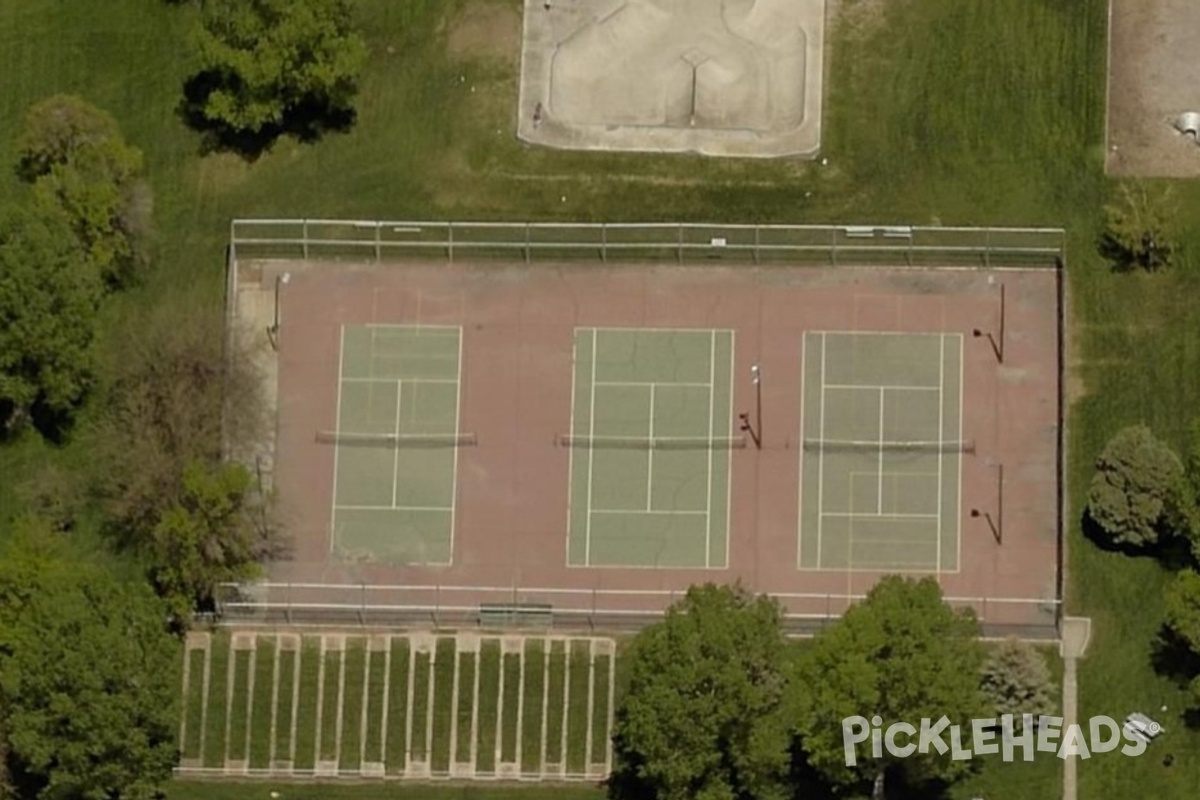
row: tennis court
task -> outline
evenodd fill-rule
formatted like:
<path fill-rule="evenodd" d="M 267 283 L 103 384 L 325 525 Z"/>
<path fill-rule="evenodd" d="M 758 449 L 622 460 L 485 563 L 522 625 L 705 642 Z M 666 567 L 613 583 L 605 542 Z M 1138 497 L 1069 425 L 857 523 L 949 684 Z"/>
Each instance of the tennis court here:
<path fill-rule="evenodd" d="M 962 338 L 961 334 L 859 333 L 806 332 L 804 337 L 799 566 L 804 569 L 954 572 L 958 570 L 962 455 L 974 449 L 962 436 Z"/>
<path fill-rule="evenodd" d="M 725 568 L 728 555 L 730 450 L 745 443 L 731 434 L 733 331 L 723 330 L 576 328 L 574 343 L 574 385 L 570 434 L 558 437 L 560 444 L 571 447 L 568 565 L 585 566 Z"/>
<path fill-rule="evenodd" d="M 332 548 L 339 557 L 349 560 L 409 564 L 448 564 L 452 560 L 458 447 L 471 440 L 458 430 L 460 389 L 461 329 L 457 326 L 364 325 L 342 327 L 340 372 L 336 431 L 318 433 L 318 439 L 336 445 Z"/>

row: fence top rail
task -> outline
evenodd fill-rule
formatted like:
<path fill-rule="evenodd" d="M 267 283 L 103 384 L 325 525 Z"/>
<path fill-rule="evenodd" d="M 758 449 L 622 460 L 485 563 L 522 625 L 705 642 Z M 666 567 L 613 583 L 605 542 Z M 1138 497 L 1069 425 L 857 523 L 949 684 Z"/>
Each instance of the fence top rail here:
<path fill-rule="evenodd" d="M 411 584 L 341 584 L 265 582 L 250 584 L 223 583 L 219 586 L 226 589 L 251 590 L 293 589 L 303 591 L 318 590 L 332 592 L 415 592 L 501 594 L 511 596 L 515 594 L 535 594 L 577 596 L 658 597 L 679 597 L 686 593 L 686 589 L 653 589 L 631 590 L 625 589 L 505 586 L 482 586 Z M 943 600 L 953 603 L 987 602 L 992 603 L 1057 604 L 1062 602 L 1055 598 L 1029 598 L 970 596 L 947 596 Z M 856 600 L 865 598 L 867 594 L 768 592 L 769 597 L 784 600 Z"/>

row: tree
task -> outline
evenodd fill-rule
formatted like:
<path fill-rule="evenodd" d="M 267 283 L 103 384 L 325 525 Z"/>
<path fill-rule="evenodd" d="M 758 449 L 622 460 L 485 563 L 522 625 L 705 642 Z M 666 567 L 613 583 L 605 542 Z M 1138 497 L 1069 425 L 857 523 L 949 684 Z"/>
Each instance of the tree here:
<path fill-rule="evenodd" d="M 1121 430 L 1110 440 L 1097 458 L 1090 488 L 1087 509 L 1089 518 L 1110 542 L 1116 545 L 1143 547 L 1158 544 L 1162 538 L 1184 531 L 1187 524 L 1184 513 L 1184 469 L 1179 457 L 1144 425 L 1134 425 Z"/>
<path fill-rule="evenodd" d="M 767 800 L 786 797 L 790 721 L 785 716 L 785 648 L 779 608 L 766 597 L 753 597 L 740 588 L 709 585 L 690 588 L 687 596 L 668 610 L 665 620 L 642 631 L 635 640 L 630 657 L 631 682 L 616 716 L 614 747 L 617 766 L 609 787 L 613 796 L 682 800 Z"/>
<path fill-rule="evenodd" d="M 1164 625 L 1168 645 L 1181 645 L 1190 654 L 1193 665 L 1187 668 L 1185 677 L 1190 677 L 1189 689 L 1193 708 L 1200 707 L 1200 674 L 1196 674 L 1195 663 L 1200 662 L 1200 573 L 1190 569 L 1185 569 L 1178 572 L 1166 592 L 1166 611 Z"/>
<path fill-rule="evenodd" d="M 970 610 L 956 612 L 944 603 L 938 583 L 928 578 L 917 581 L 890 575 L 876 584 L 865 600 L 850 608 L 837 623 L 821 631 L 800 664 L 798 687 L 803 687 L 799 729 L 809 764 L 832 783 L 847 787 L 873 785 L 875 799 L 882 798 L 886 775 L 894 775 L 911 786 L 935 780 L 949 782 L 961 776 L 970 766 L 933 751 L 900 759 L 885 752 L 879 761 L 860 751 L 856 766 L 847 766 L 842 721 L 853 716 L 881 717 L 883 729 L 898 721 L 919 726 L 922 719 L 937 720 L 946 715 L 951 724 L 969 725 L 969 720 L 986 717 L 987 704 L 981 691 L 979 677 L 983 662 L 978 623 Z"/>
<path fill-rule="evenodd" d="M 1123 181 L 1118 184 L 1117 195 L 1105 208 L 1105 229 L 1101 242 L 1101 252 L 1112 260 L 1117 269 L 1124 270 L 1136 268 L 1152 271 L 1168 266 L 1175 249 L 1171 228 L 1175 210 L 1169 192 L 1153 193 L 1142 181 Z"/>
<path fill-rule="evenodd" d="M 133 282 L 146 262 L 145 241 L 149 234 L 152 199 L 148 185 L 141 178 L 142 152 L 124 142 L 116 122 L 105 112 L 72 95 L 55 95 L 34 105 L 26 115 L 18 143 L 18 174 L 33 185 L 39 202 L 60 206 L 66 213 L 80 243 L 105 281 L 114 288 Z"/>
<path fill-rule="evenodd" d="M 21 208 L 0 214 L 0 421 L 8 431 L 31 418 L 46 432 L 56 432 L 69 418 L 91 384 L 93 367 L 91 349 L 102 286 L 78 247 L 62 214 L 52 209 Z"/>
<path fill-rule="evenodd" d="M 1010 713 L 1017 721 L 1025 714 L 1036 716 L 1053 714 L 1055 707 L 1054 685 L 1045 661 L 1036 647 L 1011 636 L 990 649 L 982 671 L 982 691 L 996 718 Z"/>
<path fill-rule="evenodd" d="M 19 610 L 6 605 L 0 616 L 0 705 L 9 758 L 23 784 L 37 790 L 37 797 L 139 800 L 153 798 L 170 775 L 176 759 L 174 732 L 177 722 L 178 656 L 175 642 L 165 630 L 163 607 L 146 585 L 121 581 L 86 561 L 63 560 L 27 535 L 17 548 L 7 547 L 0 565 L 0 596 L 19 599 Z M 32 533 L 43 539 L 54 534 L 34 529 Z"/>
<path fill-rule="evenodd" d="M 250 475 L 241 465 L 231 464 L 211 468 L 195 461 L 184 470 L 182 494 L 176 504 L 167 510 L 139 549 L 150 562 L 150 579 L 162 597 L 166 598 L 176 619 L 186 621 L 198 605 L 210 604 L 217 584 L 245 579 L 258 575 L 259 561 L 272 553 L 271 537 L 254 494 Z"/>
<path fill-rule="evenodd" d="M 185 88 L 188 109 L 195 122 L 213 129 L 225 140 L 249 138 L 268 141 L 287 131 L 313 136 L 323 124 L 352 116 L 351 102 L 357 90 L 357 79 L 366 57 L 366 45 L 353 26 L 351 7 L 346 0 L 212 0 L 204 4 L 201 21 L 194 37 L 200 69 Z"/>

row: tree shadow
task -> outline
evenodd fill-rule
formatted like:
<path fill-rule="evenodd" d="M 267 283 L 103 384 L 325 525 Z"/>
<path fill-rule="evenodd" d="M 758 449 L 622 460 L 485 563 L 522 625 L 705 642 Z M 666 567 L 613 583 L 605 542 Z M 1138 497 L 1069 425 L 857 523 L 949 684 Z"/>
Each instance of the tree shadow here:
<path fill-rule="evenodd" d="M 1110 270 L 1115 273 L 1132 273 L 1138 265 L 1127 249 L 1109 232 L 1103 232 L 1097 238 L 1095 245 L 1098 254 L 1109 263 Z"/>
<path fill-rule="evenodd" d="M 1102 550 L 1111 553 L 1116 553 L 1130 557 L 1141 557 L 1149 555 L 1148 548 L 1124 542 L 1115 542 L 1092 516 L 1089 508 L 1085 507 L 1080 518 L 1081 529 L 1085 537 Z"/>
<path fill-rule="evenodd" d="M 199 72 L 185 81 L 177 114 L 186 125 L 201 134 L 201 155 L 219 152 L 234 153 L 253 163 L 270 149 L 281 136 L 289 135 L 304 143 L 314 143 L 329 134 L 348 132 L 357 120 L 357 112 L 352 108 L 337 106 L 326 97 L 306 96 L 285 107 L 282 122 L 267 124 L 257 130 L 238 128 L 209 118 L 204 112 L 209 98 L 217 90 L 228 89 L 236 93 L 240 86 L 240 78 L 213 69 Z"/>

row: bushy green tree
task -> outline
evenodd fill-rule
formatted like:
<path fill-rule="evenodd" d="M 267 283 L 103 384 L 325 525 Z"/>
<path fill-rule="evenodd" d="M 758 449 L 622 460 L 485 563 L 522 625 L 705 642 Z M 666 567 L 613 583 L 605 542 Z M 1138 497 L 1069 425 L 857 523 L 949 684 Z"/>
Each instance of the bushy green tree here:
<path fill-rule="evenodd" d="M 845 787 L 872 786 L 876 798 L 883 797 L 886 775 L 899 777 L 910 786 L 936 780 L 950 782 L 963 775 L 970 765 L 933 751 L 901 759 L 887 753 L 879 760 L 872 758 L 870 749 L 860 746 L 856 765 L 847 767 L 842 721 L 851 717 L 881 717 L 883 729 L 896 722 L 918 723 L 923 719 L 937 720 L 946 715 L 951 724 L 970 726 L 969 720 L 987 717 L 987 703 L 979 685 L 984 656 L 977 621 L 971 611 L 955 611 L 943 602 L 939 586 L 931 578 L 918 581 L 892 576 L 879 581 L 864 600 L 850 608 L 837 623 L 821 631 L 803 657 L 796 686 L 801 689 L 799 729 L 810 765 L 835 785 Z"/>
<path fill-rule="evenodd" d="M 1144 425 L 1134 425 L 1121 430 L 1110 440 L 1097 458 L 1088 498 L 1088 515 L 1105 537 L 1114 544 L 1139 547 L 1151 546 L 1176 533 L 1186 533 L 1185 495 L 1184 469 L 1179 457 Z"/>
<path fill-rule="evenodd" d="M 93 364 L 91 351 L 102 284 L 73 237 L 66 217 L 54 208 L 16 208 L 0 213 L 0 423 L 10 429 L 34 416 L 54 420 L 47 424 L 55 428 L 68 418 L 91 384 Z"/>
<path fill-rule="evenodd" d="M 1116 188 L 1116 195 L 1105 207 L 1105 229 L 1100 247 L 1118 269 L 1126 270 L 1136 268 L 1154 272 L 1169 265 L 1175 250 L 1173 226 L 1175 209 L 1169 190 L 1153 191 L 1142 181 L 1121 181 Z"/>
<path fill-rule="evenodd" d="M 786 655 L 779 608 L 766 597 L 754 597 L 738 587 L 696 586 L 668 611 L 665 620 L 640 632 L 630 654 L 630 683 L 616 716 L 614 744 L 617 767 L 611 783 L 613 795 L 661 800 L 773 800 L 788 796 L 787 776 L 790 720 L 785 715 Z"/>
<path fill-rule="evenodd" d="M 1052 715 L 1055 709 L 1055 687 L 1045 660 L 1035 646 L 1011 636 L 990 647 L 982 672 L 982 691 L 995 716 L 1011 715 L 1018 721 L 1024 714 L 1039 715 Z"/>
<path fill-rule="evenodd" d="M 65 212 L 80 243 L 102 278 L 111 286 L 118 287 L 133 282 L 146 262 L 145 243 L 149 233 L 152 202 L 148 185 L 141 178 L 142 154 L 124 141 L 115 121 L 105 112 L 72 95 L 55 95 L 32 106 L 25 117 L 22 131 L 18 138 L 18 173 L 33 185 L 38 202 L 58 206 Z"/>
<path fill-rule="evenodd" d="M 211 600 L 216 586 L 222 582 L 243 580 L 258 575 L 260 560 L 270 554 L 270 530 L 265 530 L 250 474 L 240 465 L 232 464 L 209 467 L 195 461 L 184 470 L 181 497 L 162 516 L 148 538 L 137 547 L 150 564 L 150 577 L 160 595 L 167 600 L 175 618 L 187 621 L 197 606 Z"/>
<path fill-rule="evenodd" d="M 366 57 L 366 45 L 353 26 L 352 10 L 347 0 L 210 0 L 204 4 L 200 24 L 194 37 L 200 72 L 190 83 L 199 94 L 191 99 L 193 112 L 208 124 L 231 134 L 275 135 L 294 126 L 300 117 L 328 117 L 349 112 L 357 87 L 358 76 Z"/>
<path fill-rule="evenodd" d="M 56 534 L 33 524 L 0 549 L 0 595 L 7 601 L 0 615 L 0 722 L 12 762 L 43 799 L 78 798 L 85 800 L 149 800 L 158 796 L 177 759 L 174 732 L 177 724 L 178 646 L 166 630 L 164 607 L 145 584 L 125 582 L 85 561 L 61 559 L 45 541 Z"/>
<path fill-rule="evenodd" d="M 1192 655 L 1193 659 L 1200 660 L 1200 574 L 1191 569 L 1185 569 L 1178 572 L 1166 592 L 1166 611 L 1164 626 L 1169 637 L 1173 637 L 1176 643 L 1186 648 Z M 1190 687 L 1191 703 L 1194 708 L 1200 707 L 1200 675 L 1196 675 L 1191 678 Z"/>

